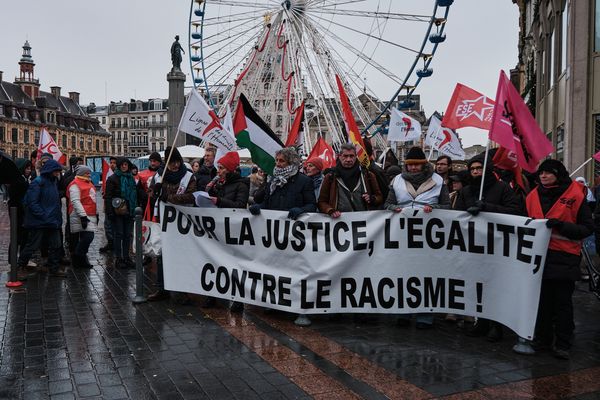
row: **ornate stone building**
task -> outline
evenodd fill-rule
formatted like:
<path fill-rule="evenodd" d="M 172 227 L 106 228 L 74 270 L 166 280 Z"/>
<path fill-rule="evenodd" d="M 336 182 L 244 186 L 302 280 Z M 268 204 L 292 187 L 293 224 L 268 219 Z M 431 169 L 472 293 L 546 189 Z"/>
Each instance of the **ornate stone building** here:
<path fill-rule="evenodd" d="M 157 98 L 146 101 L 132 99 L 128 102 L 110 102 L 107 107 L 100 107 L 93 105 L 88 106 L 89 110 L 95 109 L 99 117 L 105 116 L 111 136 L 111 146 L 113 155 L 130 157 L 135 158 L 143 156 L 155 151 L 163 151 L 167 146 L 168 100 Z"/>
<path fill-rule="evenodd" d="M 512 0 L 520 9 L 519 63 L 511 73 L 511 79 L 524 96 L 542 129 L 552 141 L 556 150 L 553 156 L 564 161 L 568 169 L 574 170 L 600 149 L 600 0 Z M 585 172 L 588 178 L 600 174 L 600 163 L 596 163 L 595 169 L 590 162 Z"/>
<path fill-rule="evenodd" d="M 34 70 L 35 64 L 31 55 L 31 48 L 27 40 L 23 47 L 23 55 L 19 62 L 20 70 L 19 76 L 11 83 L 4 80 L 2 71 L 0 74 L 0 149 L 15 158 L 20 157 L 29 158 L 31 152 L 37 148 L 42 127 L 46 127 L 63 153 L 68 157 L 75 155 L 86 157 L 108 154 L 110 134 L 102 129 L 97 119 L 90 117 L 79 104 L 79 92 L 70 92 L 68 97 L 62 96 L 60 87 L 52 86 L 49 93 L 40 90 L 41 83 L 35 77 Z"/>

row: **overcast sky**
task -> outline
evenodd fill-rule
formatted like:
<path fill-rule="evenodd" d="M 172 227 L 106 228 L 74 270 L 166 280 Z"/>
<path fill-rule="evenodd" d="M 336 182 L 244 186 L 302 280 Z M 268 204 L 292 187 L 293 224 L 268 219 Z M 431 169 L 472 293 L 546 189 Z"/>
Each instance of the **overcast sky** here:
<path fill-rule="evenodd" d="M 29 40 L 36 65 L 36 75 L 45 91 L 51 86 L 61 86 L 64 94 L 71 90 L 81 92 L 81 104 L 93 102 L 99 105 L 111 101 L 126 101 L 132 98 L 145 99 L 169 96 L 166 75 L 171 67 L 169 49 L 175 35 L 180 34 L 187 55 L 187 41 L 189 0 L 105 0 L 98 2 L 83 0 L 68 0 L 54 1 L 30 0 L 4 2 L 2 9 L 3 22 L 0 26 L 0 70 L 4 71 L 4 80 L 12 81 L 18 73 L 18 65 L 24 41 Z M 447 41 L 441 45 L 431 66 L 434 70 L 433 76 L 423 81 L 417 91 L 421 96 L 421 102 L 428 116 L 435 110 L 444 111 L 456 83 L 461 82 L 493 98 L 495 94 L 499 71 L 504 68 L 507 72 L 517 64 L 518 8 L 509 0 L 454 0 L 446 27 Z M 459 132 L 466 146 L 477 143 L 485 143 L 486 132 L 475 129 L 464 129 Z M 423 2 L 427 0 L 393 0 L 402 12 L 402 3 Z M 188 61 L 184 58 L 182 69 L 189 75 Z"/>

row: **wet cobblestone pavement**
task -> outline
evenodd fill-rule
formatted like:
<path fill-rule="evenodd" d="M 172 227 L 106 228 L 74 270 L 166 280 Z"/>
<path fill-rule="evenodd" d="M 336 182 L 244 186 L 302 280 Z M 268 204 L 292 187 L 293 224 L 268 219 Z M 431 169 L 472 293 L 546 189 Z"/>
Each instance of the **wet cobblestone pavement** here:
<path fill-rule="evenodd" d="M 135 270 L 114 270 L 109 259 L 97 252 L 104 240 L 98 233 L 90 252 L 91 270 L 69 269 L 66 280 L 38 273 L 17 290 L 0 289 L 0 399 L 64 399 L 83 398 L 112 399 L 386 399 L 498 399 L 554 399 L 561 398 L 600 399 L 600 302 L 587 291 L 587 283 L 579 283 L 575 294 L 576 326 L 575 344 L 569 361 L 559 361 L 546 352 L 531 356 L 520 356 L 510 351 L 517 338 L 511 333 L 498 343 L 488 343 L 485 338 L 468 338 L 453 325 L 437 319 L 434 329 L 425 331 L 398 327 L 394 316 L 335 315 L 314 317 L 312 327 L 295 327 L 292 315 L 248 307 L 243 314 L 231 314 L 224 302 L 211 309 L 200 308 L 201 298 L 197 297 L 194 305 L 181 306 L 171 301 L 133 305 L 131 301 L 135 294 Z M 0 205 L 0 281 L 6 283 L 9 234 L 7 209 Z M 145 277 L 148 290 L 151 286 L 152 272 Z"/>

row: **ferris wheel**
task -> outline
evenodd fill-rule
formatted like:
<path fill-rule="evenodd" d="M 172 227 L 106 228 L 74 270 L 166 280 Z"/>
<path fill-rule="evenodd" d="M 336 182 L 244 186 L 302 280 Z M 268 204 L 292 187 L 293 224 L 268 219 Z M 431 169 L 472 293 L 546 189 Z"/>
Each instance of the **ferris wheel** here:
<path fill-rule="evenodd" d="M 409 109 L 416 104 L 411 98 L 421 80 L 432 76 L 433 70 L 430 65 L 438 47 L 446 38 L 444 30 L 452 0 L 211 0 L 192 0 L 190 5 L 189 34 L 190 65 L 194 87 L 203 93 L 213 107 L 222 115 L 235 105 L 241 92 L 246 96 L 257 112 L 284 141 L 301 104 L 305 102 L 304 142 L 307 149 L 311 148 L 320 135 L 335 146 L 347 142 L 335 76 L 340 78 L 347 92 L 358 124 L 364 135 L 374 136 L 379 147 L 385 147 L 385 142 L 378 133 L 386 132 L 386 115 L 391 107 Z"/>

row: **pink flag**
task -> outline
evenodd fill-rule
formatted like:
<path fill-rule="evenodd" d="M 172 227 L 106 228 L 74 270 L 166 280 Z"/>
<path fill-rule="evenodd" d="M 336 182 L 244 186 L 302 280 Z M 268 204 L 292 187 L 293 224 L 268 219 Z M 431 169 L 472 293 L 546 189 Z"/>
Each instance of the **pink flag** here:
<path fill-rule="evenodd" d="M 600 162 L 600 151 L 596 153 L 593 156 L 593 157 L 596 161 Z"/>
<path fill-rule="evenodd" d="M 503 71 L 501 70 L 491 127 L 489 134 L 490 139 L 516 154 L 519 165 L 524 169 L 530 172 L 535 172 L 539 161 L 555 150 L 552 145 L 538 125 L 528 108 L 517 91 Z"/>

